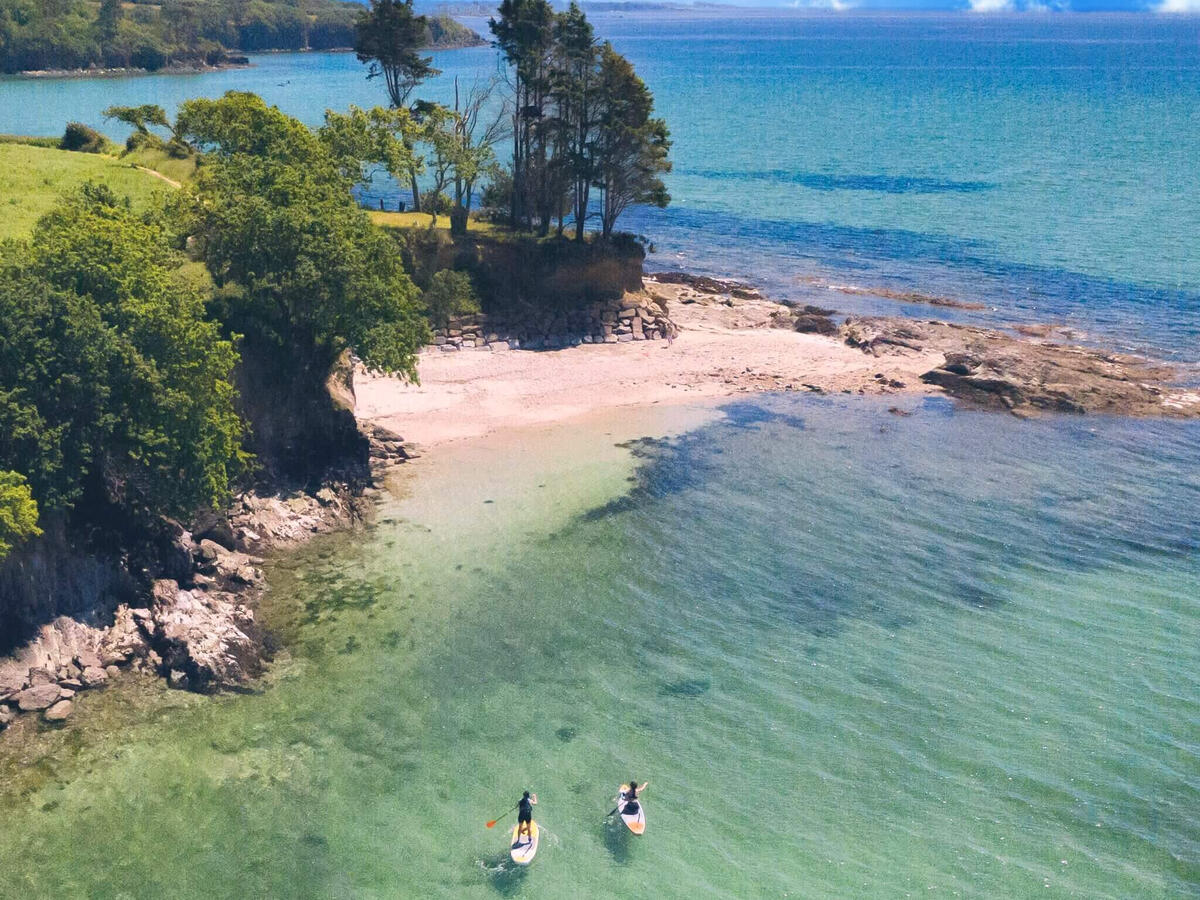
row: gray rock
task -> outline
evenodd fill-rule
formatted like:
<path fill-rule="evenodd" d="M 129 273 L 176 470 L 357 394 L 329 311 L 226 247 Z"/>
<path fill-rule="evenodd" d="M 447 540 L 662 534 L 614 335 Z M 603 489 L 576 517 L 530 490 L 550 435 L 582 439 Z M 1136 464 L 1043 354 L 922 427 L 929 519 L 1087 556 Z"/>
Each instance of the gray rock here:
<path fill-rule="evenodd" d="M 168 675 L 168 683 L 169 687 L 179 690 L 186 690 L 190 687 L 190 682 L 185 672 L 173 668 Z"/>
<path fill-rule="evenodd" d="M 120 669 L 117 665 L 114 664 L 106 666 L 105 671 L 106 674 L 110 679 L 115 678 L 120 675 Z"/>
<path fill-rule="evenodd" d="M 76 655 L 75 660 L 80 669 L 84 670 L 88 668 L 102 668 L 102 663 L 99 654 L 91 651 L 84 651 Z"/>
<path fill-rule="evenodd" d="M 81 679 L 85 687 L 92 688 L 100 686 L 106 683 L 108 677 L 105 670 L 99 667 L 89 667 L 84 669 Z"/>
<path fill-rule="evenodd" d="M 61 688 L 65 691 L 70 691 L 75 692 L 82 691 L 84 688 L 82 681 L 77 678 L 71 678 L 59 682 Z"/>
<path fill-rule="evenodd" d="M 14 719 L 14 714 L 8 706 L 0 704 L 0 730 L 2 730 Z"/>
<path fill-rule="evenodd" d="M 61 690 L 58 685 L 52 683 L 35 685 L 15 695 L 11 700 L 15 701 L 21 711 L 34 711 L 46 709 L 59 700 L 61 696 Z"/>
<path fill-rule="evenodd" d="M 61 722 L 66 720 L 70 716 L 73 711 L 73 704 L 71 700 L 65 699 L 56 703 L 44 711 L 43 715 L 45 720 L 51 722 Z"/>
<path fill-rule="evenodd" d="M 51 670 L 44 667 L 33 667 L 29 669 L 29 683 L 34 686 L 55 683 L 58 679 L 57 672 Z"/>

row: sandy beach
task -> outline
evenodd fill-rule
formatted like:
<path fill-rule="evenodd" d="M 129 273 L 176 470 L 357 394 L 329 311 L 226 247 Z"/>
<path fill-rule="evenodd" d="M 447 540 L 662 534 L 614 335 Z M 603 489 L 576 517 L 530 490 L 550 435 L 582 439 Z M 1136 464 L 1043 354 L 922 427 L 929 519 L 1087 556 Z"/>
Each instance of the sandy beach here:
<path fill-rule="evenodd" d="M 835 338 L 776 327 L 773 317 L 787 308 L 767 300 L 746 300 L 696 292 L 686 286 L 648 283 L 653 294 L 668 300 L 671 316 L 682 331 L 677 339 L 577 346 L 563 350 L 498 352 L 485 350 L 446 352 L 431 348 L 422 353 L 419 366 L 420 385 L 405 385 L 397 380 L 358 372 L 355 381 L 359 418 L 389 427 L 421 447 L 485 435 L 502 428 L 558 422 L 617 407 L 712 400 L 752 391 L 807 391 L 896 394 L 901 406 L 914 395 L 940 392 L 921 383 L 918 376 L 942 363 L 941 351 L 911 351 L 875 358 Z"/>

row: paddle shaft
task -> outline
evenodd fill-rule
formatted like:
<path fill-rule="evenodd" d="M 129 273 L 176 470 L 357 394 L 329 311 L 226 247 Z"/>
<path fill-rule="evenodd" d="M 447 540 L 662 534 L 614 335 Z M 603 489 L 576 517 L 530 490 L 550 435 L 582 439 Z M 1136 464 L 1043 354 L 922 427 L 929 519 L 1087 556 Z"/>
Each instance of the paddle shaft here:
<path fill-rule="evenodd" d="M 517 805 L 511 808 L 504 813 L 497 817 L 497 818 L 486 823 L 486 827 L 489 828 L 493 827 L 499 820 L 518 808 L 520 806 L 520 802 Z"/>

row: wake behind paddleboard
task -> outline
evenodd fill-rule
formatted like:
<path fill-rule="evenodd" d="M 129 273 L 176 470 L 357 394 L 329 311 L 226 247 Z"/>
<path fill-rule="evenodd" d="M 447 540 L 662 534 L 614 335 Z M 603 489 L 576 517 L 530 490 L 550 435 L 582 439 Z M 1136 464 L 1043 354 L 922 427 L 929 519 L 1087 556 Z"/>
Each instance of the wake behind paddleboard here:
<path fill-rule="evenodd" d="M 622 820 L 632 833 L 639 835 L 643 834 L 646 826 L 646 819 L 644 806 L 640 798 L 632 801 L 626 802 L 627 793 L 629 788 L 628 784 L 621 784 L 618 795 L 618 808 Z"/>
<path fill-rule="evenodd" d="M 512 834 L 512 843 L 510 853 L 512 860 L 519 865 L 528 865 L 533 859 L 536 854 L 539 843 L 539 828 L 537 822 L 531 822 L 529 835 L 519 835 L 520 823 L 514 826 Z"/>

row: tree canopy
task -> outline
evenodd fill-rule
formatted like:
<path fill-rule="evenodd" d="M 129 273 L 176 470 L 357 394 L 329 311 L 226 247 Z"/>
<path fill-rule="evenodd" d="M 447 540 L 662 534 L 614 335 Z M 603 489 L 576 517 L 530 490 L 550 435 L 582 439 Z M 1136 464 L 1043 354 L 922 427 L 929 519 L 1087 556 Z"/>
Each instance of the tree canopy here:
<path fill-rule="evenodd" d="M 510 214 L 512 225 L 546 234 L 556 218 L 560 234 L 568 211 L 574 220 L 576 240 L 582 240 L 590 208 L 591 188 L 601 191 L 600 216 L 602 236 L 610 236 L 620 215 L 632 204 L 666 205 L 670 200 L 660 176 L 669 171 L 669 133 L 664 120 L 653 116 L 653 99 L 648 87 L 636 74 L 631 63 L 607 44 L 597 45 L 593 30 L 576 2 L 557 15 L 545 0 L 504 0 L 490 26 L 510 70 L 513 148 Z"/>
<path fill-rule="evenodd" d="M 16 471 L 29 484 L 31 499 L 44 509 L 68 511 L 84 498 L 180 515 L 202 506 L 220 504 L 247 461 L 241 449 L 243 425 L 235 410 L 231 371 L 238 357 L 233 345 L 206 316 L 202 292 L 179 276 L 179 258 L 169 247 L 170 235 L 159 219 L 136 216 L 106 188 L 87 185 L 38 222 L 29 244 L 9 243 L 0 257 L 0 471 Z M 5 492 L 10 497 L 21 488 L 8 483 Z"/>
<path fill-rule="evenodd" d="M 396 243 L 374 226 L 349 193 L 356 178 L 346 173 L 346 144 L 340 152 L 298 122 L 253 95 L 232 93 L 219 100 L 193 100 L 182 105 L 177 128 L 214 152 L 183 200 L 184 228 L 198 239 L 201 254 L 218 285 L 224 287 L 229 325 L 272 340 L 328 367 L 344 349 L 352 349 L 369 368 L 416 379 L 415 354 L 428 335 L 414 286 L 405 272 Z"/>

